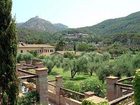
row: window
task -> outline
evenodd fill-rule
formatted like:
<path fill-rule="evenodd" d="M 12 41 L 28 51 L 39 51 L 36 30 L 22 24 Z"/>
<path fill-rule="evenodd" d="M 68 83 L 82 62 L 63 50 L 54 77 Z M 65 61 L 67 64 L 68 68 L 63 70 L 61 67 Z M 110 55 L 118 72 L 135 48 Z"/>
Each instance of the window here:
<path fill-rule="evenodd" d="M 23 50 L 19 51 L 22 53 L 23 53 Z"/>

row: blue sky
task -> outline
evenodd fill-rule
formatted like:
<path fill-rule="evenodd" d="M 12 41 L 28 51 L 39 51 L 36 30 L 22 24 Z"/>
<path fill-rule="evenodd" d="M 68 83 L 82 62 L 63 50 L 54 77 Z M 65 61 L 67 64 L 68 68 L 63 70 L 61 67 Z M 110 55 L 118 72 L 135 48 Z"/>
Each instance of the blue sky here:
<path fill-rule="evenodd" d="M 19 22 L 24 22 L 31 18 L 32 17 L 39 16 L 39 17 L 50 21 L 53 23 L 62 23 L 68 26 L 73 28 L 78 27 L 88 26 L 96 24 L 106 19 L 121 17 L 129 15 L 131 13 L 135 12 L 140 11 L 140 0 L 13 0 L 13 8 L 12 12 L 13 16 L 16 16 L 16 21 Z"/>

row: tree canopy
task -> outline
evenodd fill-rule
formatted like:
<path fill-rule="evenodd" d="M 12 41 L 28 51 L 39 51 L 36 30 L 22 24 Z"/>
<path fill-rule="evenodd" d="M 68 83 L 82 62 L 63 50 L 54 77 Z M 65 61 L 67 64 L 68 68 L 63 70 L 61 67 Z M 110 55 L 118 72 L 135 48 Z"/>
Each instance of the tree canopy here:
<path fill-rule="evenodd" d="M 16 74 L 16 62 L 17 46 L 17 42 L 16 31 L 15 22 L 12 18 L 11 14 L 12 4 L 12 0 L 1 0 L 0 3 L 0 9 L 1 7 L 0 14 L 0 59 L 0 86 L 2 93 L 2 105 L 16 105 L 17 101 L 18 89 L 18 84 Z"/>

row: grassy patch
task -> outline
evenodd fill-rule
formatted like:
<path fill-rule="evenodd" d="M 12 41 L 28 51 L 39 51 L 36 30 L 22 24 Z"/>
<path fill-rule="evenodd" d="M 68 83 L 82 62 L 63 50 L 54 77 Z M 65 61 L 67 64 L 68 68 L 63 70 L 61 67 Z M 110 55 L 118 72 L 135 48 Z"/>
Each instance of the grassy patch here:
<path fill-rule="evenodd" d="M 86 74 L 82 73 L 77 74 L 73 79 L 72 79 L 70 75 L 70 71 L 65 71 L 61 68 L 54 67 L 51 73 L 49 74 L 48 79 L 50 80 L 54 80 L 55 78 L 55 76 L 60 75 L 63 77 L 64 82 L 66 82 L 70 81 L 75 83 L 76 84 L 86 80 L 94 78 L 93 79 L 97 78 L 97 77 L 94 73 L 93 76 L 90 76 Z"/>

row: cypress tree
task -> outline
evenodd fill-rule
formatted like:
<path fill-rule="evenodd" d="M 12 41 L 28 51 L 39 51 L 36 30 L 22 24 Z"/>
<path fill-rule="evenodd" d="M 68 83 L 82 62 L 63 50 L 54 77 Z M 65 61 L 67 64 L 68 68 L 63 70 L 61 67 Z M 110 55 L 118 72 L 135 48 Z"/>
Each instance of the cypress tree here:
<path fill-rule="evenodd" d="M 18 93 L 18 85 L 16 73 L 16 62 L 17 46 L 17 42 L 15 21 L 12 18 L 11 14 L 12 4 L 12 0 L 0 0 L 0 87 L 2 95 L 2 105 L 16 105 L 16 100 Z"/>

